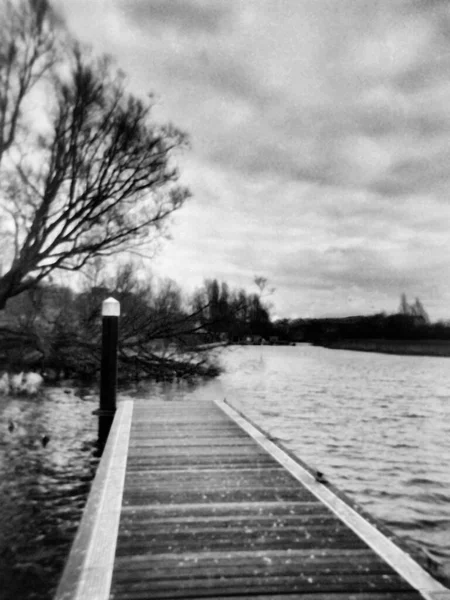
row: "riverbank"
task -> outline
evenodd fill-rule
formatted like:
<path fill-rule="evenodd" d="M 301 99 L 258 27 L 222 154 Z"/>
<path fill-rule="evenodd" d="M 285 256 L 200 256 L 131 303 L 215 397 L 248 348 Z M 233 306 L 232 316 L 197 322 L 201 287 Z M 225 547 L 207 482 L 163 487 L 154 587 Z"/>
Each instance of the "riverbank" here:
<path fill-rule="evenodd" d="M 317 345 L 332 349 L 342 349 L 354 351 L 383 353 L 401 355 L 433 356 L 450 357 L 450 340 L 392 340 L 370 339 L 343 339 L 341 340 L 323 342 Z"/>

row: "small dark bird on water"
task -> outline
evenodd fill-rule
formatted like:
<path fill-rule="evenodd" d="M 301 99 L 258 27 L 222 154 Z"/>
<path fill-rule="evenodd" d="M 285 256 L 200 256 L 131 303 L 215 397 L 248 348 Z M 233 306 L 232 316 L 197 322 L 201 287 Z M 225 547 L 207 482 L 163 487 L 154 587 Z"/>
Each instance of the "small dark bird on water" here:
<path fill-rule="evenodd" d="M 11 420 L 9 420 L 8 427 L 9 432 L 13 432 L 15 428 L 15 425 L 13 421 Z"/>
<path fill-rule="evenodd" d="M 317 482 L 318 481 L 320 483 L 328 483 L 328 481 L 326 477 L 323 473 L 319 471 L 315 471 L 314 475 Z"/>
<path fill-rule="evenodd" d="M 41 439 L 42 446 L 45 448 L 49 442 L 50 441 L 50 437 L 47 435 L 43 435 Z"/>

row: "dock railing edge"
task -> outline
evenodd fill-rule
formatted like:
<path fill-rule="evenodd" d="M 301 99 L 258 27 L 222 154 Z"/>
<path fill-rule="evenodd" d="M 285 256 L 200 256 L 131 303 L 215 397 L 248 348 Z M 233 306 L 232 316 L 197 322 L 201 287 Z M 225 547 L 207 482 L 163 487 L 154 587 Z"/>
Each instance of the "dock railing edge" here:
<path fill-rule="evenodd" d="M 111 430 L 85 506 L 80 524 L 53 600 L 105 600 L 109 597 L 122 501 L 133 407 L 133 400 L 122 400 L 115 415 Z"/>
<path fill-rule="evenodd" d="M 295 477 L 299 481 L 331 510 L 413 587 L 419 591 L 426 600 L 450 600 L 450 590 L 436 580 L 408 554 L 400 548 L 353 508 L 325 485 L 317 480 L 314 475 L 267 437 L 265 433 L 255 425 L 245 416 L 223 400 L 214 399 L 215 404 L 222 410 Z"/>

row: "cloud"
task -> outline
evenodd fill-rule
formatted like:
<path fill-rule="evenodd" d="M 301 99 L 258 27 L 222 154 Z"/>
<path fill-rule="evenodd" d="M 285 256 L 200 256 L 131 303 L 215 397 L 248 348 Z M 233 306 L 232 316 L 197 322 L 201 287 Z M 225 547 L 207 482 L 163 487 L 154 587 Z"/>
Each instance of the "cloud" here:
<path fill-rule="evenodd" d="M 280 314 L 345 314 L 357 309 L 366 312 L 397 309 L 399 294 L 404 290 L 410 295 L 419 295 L 425 302 L 440 289 L 443 295 L 443 278 L 448 260 L 444 249 L 447 243 L 450 208 L 432 196 L 419 196 L 393 202 L 384 196 L 330 186 L 285 182 L 281 177 L 270 185 L 254 179 L 252 183 L 242 181 L 238 174 L 223 176 L 216 164 L 191 179 L 199 197 L 179 215 L 179 226 L 173 229 L 174 245 L 168 244 L 161 258 L 167 270 L 186 287 L 200 285 L 204 277 L 212 276 L 227 280 L 233 285 L 252 286 L 253 275 L 261 273 L 269 277 L 270 282 L 276 289 L 273 299 Z M 184 265 L 187 255 L 189 265 L 194 265 L 187 277 Z M 206 210 L 205 198 L 209 198 L 214 210 Z M 354 300 L 357 304 L 348 304 L 349 293 Z"/>
<path fill-rule="evenodd" d="M 189 184 L 195 197 L 174 217 L 173 238 L 157 262 L 161 271 L 188 286 L 199 285 L 204 277 L 219 277 L 237 285 L 251 285 L 254 273 L 266 275 L 277 289 L 274 298 L 278 313 L 317 314 L 396 309 L 400 292 L 419 295 L 427 306 L 428 294 L 432 299 L 431 314 L 444 315 L 450 302 L 450 288 L 443 275 L 449 270 L 445 250 L 450 211 L 447 205 L 450 156 L 450 13 L 448 1 L 400 0 L 283 0 L 227 0 L 116 0 L 61 1 L 72 26 L 101 49 L 117 54 L 136 92 L 157 91 L 155 119 L 171 121 L 190 132 L 193 152 L 180 158 L 184 182 Z M 105 24 L 99 34 L 98 20 Z"/>
<path fill-rule="evenodd" d="M 160 97 L 156 111 L 164 118 L 168 115 L 178 124 L 191 132 L 194 150 L 207 160 L 245 175 L 283 174 L 283 178 L 355 187 L 365 186 L 388 195 L 410 193 L 416 186 L 433 184 L 435 173 L 430 164 L 428 144 L 438 132 L 449 128 L 449 115 L 446 108 L 450 95 L 443 75 L 450 65 L 449 40 L 442 25 L 447 14 L 444 4 L 435 3 L 426 10 L 416 2 L 341 2 L 338 9 L 334 2 L 286 2 L 282 7 L 273 2 L 197 1 L 128 0 L 115 3 L 109 13 L 126 19 L 129 28 L 126 32 L 129 56 L 134 50 L 143 58 L 146 52 L 150 60 L 132 64 L 141 82 L 153 78 Z M 403 166 L 412 162 L 419 165 L 424 176 L 417 178 Z M 440 154 L 431 160 L 444 163 L 447 155 Z M 409 156 L 414 150 L 428 156 Z M 442 171 L 435 183 L 440 184 L 445 175 Z M 118 30 L 112 41 L 120 42 Z"/>
<path fill-rule="evenodd" d="M 223 2 L 215 0 L 162 0 L 121 0 L 118 4 L 125 17 L 129 19 L 136 25 L 145 29 L 158 30 L 172 28 L 182 35 L 186 33 L 195 34 L 202 32 L 213 34 L 220 30 L 226 21 L 230 12 Z"/>

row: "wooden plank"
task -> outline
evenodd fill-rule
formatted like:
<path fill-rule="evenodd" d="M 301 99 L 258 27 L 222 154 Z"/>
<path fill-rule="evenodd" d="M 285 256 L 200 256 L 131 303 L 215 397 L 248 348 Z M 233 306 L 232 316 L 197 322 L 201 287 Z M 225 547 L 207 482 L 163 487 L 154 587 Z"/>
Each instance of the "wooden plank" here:
<path fill-rule="evenodd" d="M 115 576 L 116 581 L 122 583 L 140 581 L 138 582 L 172 580 L 176 572 L 177 580 L 181 582 L 187 579 L 197 580 L 214 579 L 232 580 L 239 583 L 245 577 L 254 579 L 277 577 L 297 577 L 300 572 L 308 576 L 328 576 L 334 573 L 364 577 L 370 574 L 381 576 L 389 573 L 382 561 L 376 563 L 372 560 L 366 562 L 361 559 L 356 566 L 346 561 L 317 561 L 301 564 L 295 563 L 291 564 L 275 563 L 270 566 L 261 566 L 254 564 L 235 565 L 228 567 L 222 565 L 201 567 L 196 565 L 190 565 L 186 567 L 177 566 L 177 571 L 157 567 L 151 563 L 145 564 L 142 569 L 138 569 L 136 565 L 127 563 L 121 568 L 118 567 Z"/>
<path fill-rule="evenodd" d="M 160 470 L 156 473 L 152 473 L 150 469 L 135 470 L 131 473 L 126 473 L 131 482 L 135 479 L 141 478 L 154 479 L 160 481 L 168 481 L 173 482 L 175 477 L 177 481 L 181 481 L 197 479 L 201 481 L 208 481 L 224 477 L 228 480 L 235 480 L 235 475 L 239 477 L 243 477 L 247 480 L 256 480 L 261 481 L 265 480 L 267 484 L 273 483 L 273 485 L 287 481 L 297 485 L 296 479 L 276 463 L 271 464 L 271 468 L 266 470 L 262 473 L 257 469 L 249 467 L 236 468 L 233 474 L 223 473 L 222 467 L 214 468 L 209 468 L 207 472 L 198 472 L 193 470 L 179 469 L 175 476 L 173 470 L 166 474 Z"/>
<path fill-rule="evenodd" d="M 222 551 L 216 551 L 208 553 L 186 552 L 182 554 L 164 553 L 156 554 L 152 553 L 127 557 L 116 558 L 116 565 L 124 564 L 129 560 L 136 564 L 150 562 L 156 565 L 175 565 L 180 563 L 193 564 L 217 564 L 222 561 L 226 564 L 262 562 L 266 563 L 275 562 L 304 561 L 310 559 L 323 557 L 332 560 L 341 558 L 350 563 L 359 557 L 370 557 L 387 565 L 379 556 L 366 546 L 362 549 L 335 549 L 325 548 L 312 552 L 308 549 L 299 549 L 295 550 L 289 549 L 266 549 L 258 551 L 240 549 L 234 552 Z"/>
<path fill-rule="evenodd" d="M 127 515 L 134 514 L 152 516 L 163 518 L 169 517 L 198 516 L 213 517 L 217 515 L 236 518 L 237 516 L 268 515 L 275 518 L 278 516 L 291 516 L 309 514 L 326 511 L 326 515 L 329 513 L 329 509 L 319 502 L 286 501 L 262 502 L 254 501 L 250 503 L 233 502 L 221 503 L 184 503 L 177 505 L 172 504 L 135 506 L 131 505 L 126 506 L 122 505 L 122 519 L 126 519 Z"/>
<path fill-rule="evenodd" d="M 284 515 L 278 519 L 272 515 L 236 515 L 231 522 L 229 516 L 216 515 L 184 516 L 167 517 L 163 516 L 156 517 L 135 513 L 130 516 L 129 513 L 123 513 L 121 520 L 121 524 L 124 528 L 151 527 L 153 531 L 157 531 L 159 527 L 164 528 L 176 526 L 177 530 L 189 530 L 192 528 L 198 529 L 203 525 L 213 526 L 219 529 L 223 527 L 229 528 L 231 523 L 234 528 L 238 528 L 243 531 L 250 527 L 268 527 L 274 529 L 292 527 L 298 528 L 310 524 L 312 525 L 317 524 L 324 526 L 335 521 L 329 514 L 323 511 L 319 504 L 319 510 L 314 513 L 310 512 L 302 515 Z"/>
<path fill-rule="evenodd" d="M 213 577 L 202 579 L 181 579 L 177 576 L 167 580 L 114 582 L 114 598 L 122 592 L 126 592 L 126 597 L 133 598 L 145 597 L 142 593 L 153 599 L 162 598 L 174 598 L 199 597 L 211 594 L 212 589 L 218 595 L 224 595 L 245 594 L 252 595 L 260 593 L 279 594 L 296 592 L 301 593 L 327 592 L 334 593 L 339 592 L 356 593 L 376 591 L 381 592 L 411 591 L 400 576 L 384 574 L 364 575 L 342 573 L 329 575 L 321 573 L 312 574 L 308 573 L 294 576 L 244 577 L 230 579 L 222 577 Z M 421 597 L 416 593 L 416 599 Z"/>
<path fill-rule="evenodd" d="M 212 458 L 211 453 L 202 452 L 201 454 L 195 455 L 190 450 L 189 454 L 178 451 L 165 455 L 158 451 L 152 450 L 150 458 L 147 454 L 134 450 L 130 451 L 127 470 L 134 470 L 138 465 L 142 465 L 143 469 L 159 471 L 164 470 L 167 465 L 167 471 L 175 468 L 184 470 L 189 469 L 192 471 L 202 468 L 206 468 L 210 469 L 214 467 L 222 469 L 227 468 L 229 465 L 239 467 L 247 467 L 255 465 L 255 471 L 268 466 L 273 467 L 275 463 L 267 461 L 263 455 L 248 453 L 242 454 L 230 452 L 216 455 Z"/>
<path fill-rule="evenodd" d="M 281 536 L 277 537 L 256 537 L 246 536 L 242 534 L 240 538 L 229 539 L 223 538 L 213 539 L 209 537 L 201 538 L 169 538 L 133 539 L 119 538 L 116 556 L 125 556 L 129 554 L 143 554 L 151 552 L 157 554 L 161 553 L 210 552 L 217 550 L 237 551 L 242 547 L 244 539 L 246 548 L 256 551 L 269 548 L 273 550 L 277 549 L 284 550 L 288 548 L 293 550 L 300 549 L 307 549 L 316 550 L 329 548 L 342 549 L 353 549 L 357 548 L 366 549 L 364 543 L 360 540 L 346 535 L 322 537 L 318 540 L 301 538 L 293 539 Z"/>
<path fill-rule="evenodd" d="M 222 457 L 264 457 L 265 453 L 261 450 L 256 450 L 250 445 L 242 447 L 224 446 L 215 445 L 214 450 L 214 454 L 219 460 Z M 174 456 L 182 456 L 186 454 L 186 449 L 174 446 L 168 447 L 151 448 L 151 455 L 154 457 L 160 457 L 162 458 Z M 191 446 L 189 450 L 190 456 L 211 456 L 211 448 L 206 446 L 196 445 L 198 446 Z M 133 445 L 130 449 L 130 453 L 132 457 L 141 456 L 149 456 L 150 450 L 145 447 L 137 447 Z"/>
<path fill-rule="evenodd" d="M 315 535 L 318 531 L 321 535 L 329 535 L 348 531 L 347 526 L 330 515 L 309 515 L 302 518 L 293 518 L 289 520 L 282 518 L 276 520 L 272 518 L 260 519 L 210 519 L 212 518 L 182 520 L 174 519 L 157 521 L 139 518 L 135 515 L 130 519 L 122 519 L 119 534 L 126 536 L 136 536 L 138 539 L 150 532 L 151 537 L 160 534 L 180 535 L 207 534 L 225 536 L 231 536 L 234 532 L 238 535 L 258 535 L 265 534 L 303 536 Z"/>
<path fill-rule="evenodd" d="M 256 469 L 260 470 L 273 468 L 273 463 L 269 462 L 253 461 L 242 459 L 235 460 L 231 459 L 227 460 L 210 460 L 193 457 L 189 460 L 182 456 L 178 457 L 174 457 L 149 460 L 132 457 L 128 463 L 127 471 L 130 473 L 141 470 L 154 471 L 169 471 L 175 473 L 180 471 L 180 468 L 194 468 L 198 471 L 210 471 L 212 465 L 219 466 L 222 470 L 236 470 L 248 468 L 253 464 Z"/>
<path fill-rule="evenodd" d="M 261 535 L 266 532 L 271 532 L 277 536 L 286 536 L 290 532 L 299 534 L 293 540 L 303 538 L 309 539 L 312 534 L 328 537 L 332 535 L 344 534 L 350 539 L 360 540 L 355 533 L 330 520 L 329 524 L 315 515 L 311 515 L 311 519 L 306 518 L 300 522 L 293 519 L 291 526 L 289 521 L 280 520 L 276 525 L 272 525 L 270 518 L 265 521 L 246 520 L 244 525 L 240 528 L 244 520 L 230 521 L 224 517 L 220 520 L 216 518 L 200 521 L 196 520 L 187 522 L 171 519 L 148 520 L 139 518 L 125 519 L 121 523 L 120 534 L 129 537 L 132 532 L 136 531 L 136 539 L 146 535 L 146 530 L 150 531 L 152 536 L 162 534 L 167 531 L 178 532 L 180 536 L 185 533 L 191 535 L 195 532 L 214 535 L 219 535 L 224 539 L 227 534 L 231 541 L 233 533 L 241 533 L 246 543 L 250 535 Z M 124 514 L 129 515 L 125 510 Z"/>
<path fill-rule="evenodd" d="M 277 569 L 296 570 L 300 566 L 305 569 L 319 565 L 325 566 L 339 564 L 348 572 L 355 572 L 368 566 L 379 572 L 389 572 L 393 570 L 379 556 L 366 548 L 358 550 L 352 549 L 347 550 L 326 548 L 312 552 L 308 550 L 283 550 L 245 551 L 239 550 L 235 552 L 185 553 L 181 555 L 173 554 L 150 554 L 127 557 L 116 557 L 116 571 L 147 570 L 147 577 L 159 577 L 160 572 L 167 572 L 172 573 L 179 570 L 191 571 L 196 574 L 210 568 L 214 571 L 228 573 L 235 570 L 250 569 L 261 569 L 265 571 L 273 571 Z"/>
<path fill-rule="evenodd" d="M 227 448 L 231 446 L 235 448 L 254 448 L 254 444 L 251 440 L 242 438 L 237 439 L 231 438 L 210 436 L 208 437 L 195 438 L 185 437 L 186 438 L 171 439 L 171 448 L 175 447 L 183 450 L 190 447 L 197 448 L 206 447 L 209 449 L 213 446 L 219 445 L 223 448 Z M 167 448 L 167 439 L 163 438 L 143 439 L 132 438 L 130 444 L 130 448 L 156 448 L 158 447 Z"/>
<path fill-rule="evenodd" d="M 243 477 L 236 475 L 236 479 L 228 478 L 224 476 L 223 481 L 218 478 L 211 478 L 209 484 L 207 480 L 194 477 L 193 480 L 178 478 L 178 474 L 174 474 L 174 481 L 164 480 L 160 481 L 156 478 L 143 476 L 137 477 L 130 477 L 128 474 L 126 479 L 127 493 L 136 493 L 148 490 L 153 491 L 182 492 L 182 493 L 191 491 L 203 492 L 238 490 L 269 489 L 265 484 L 269 479 L 259 480 L 256 478 L 252 478 L 248 481 Z M 288 481 L 284 481 L 279 477 L 279 483 L 275 483 L 277 492 L 284 491 L 298 491 L 298 487 Z"/>
<path fill-rule="evenodd" d="M 258 497 L 258 501 L 265 501 L 269 502 L 278 501 L 315 501 L 314 497 L 306 491 L 301 489 L 292 488 L 284 490 L 275 490 L 253 487 L 255 488 L 216 491 L 206 492 L 189 490 L 172 492 L 151 490 L 138 490 L 134 491 L 126 490 L 123 499 L 124 505 L 170 504 L 177 504 L 199 502 L 203 503 L 207 502 L 211 503 L 234 502 L 251 502 L 254 497 Z"/>

